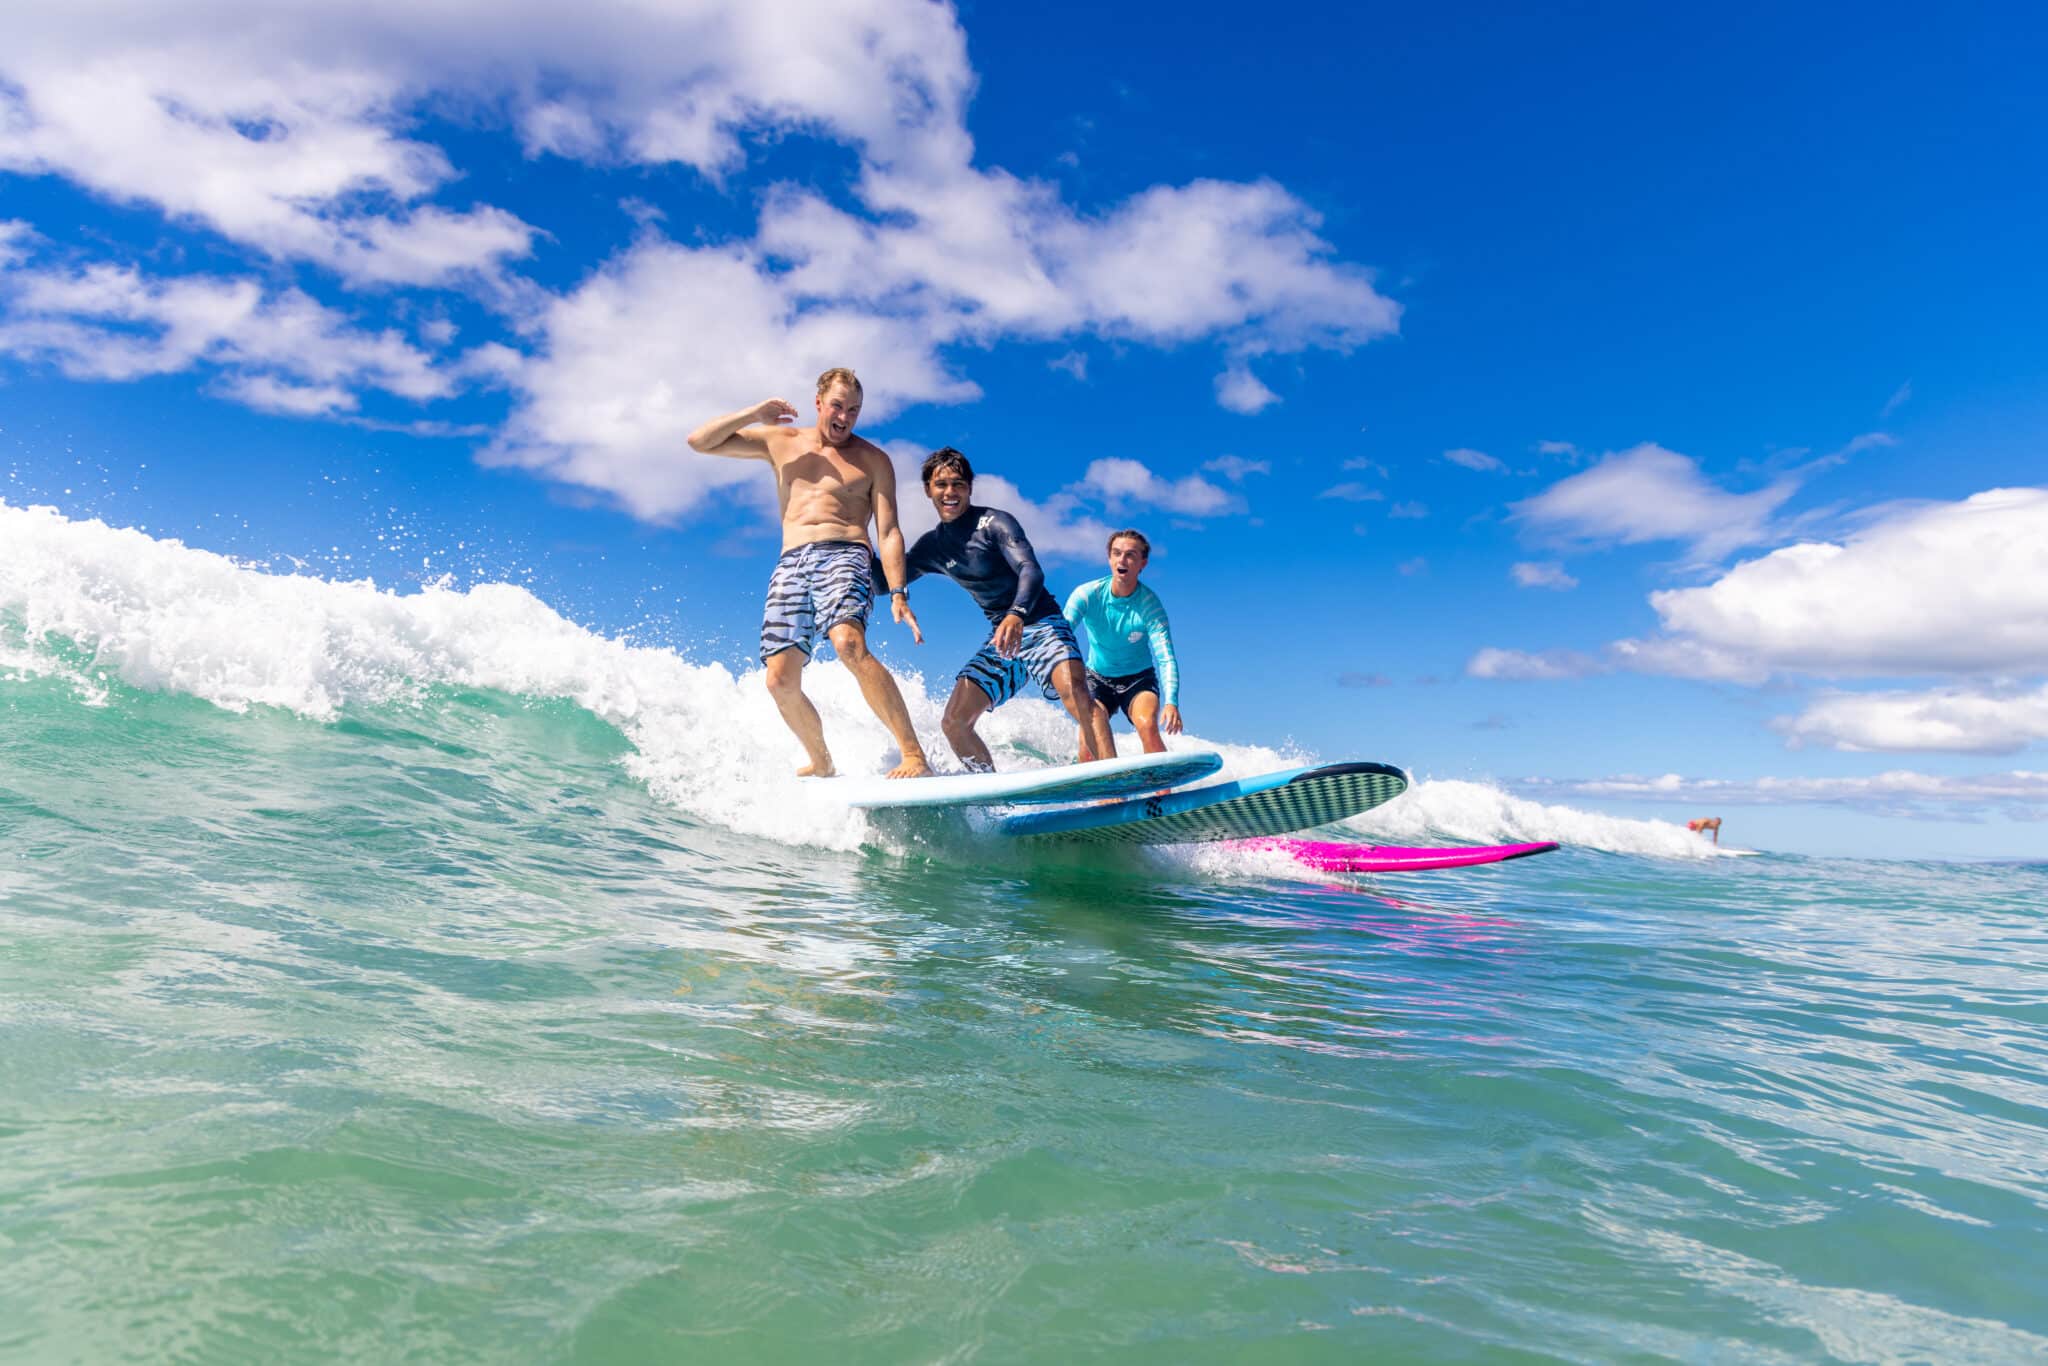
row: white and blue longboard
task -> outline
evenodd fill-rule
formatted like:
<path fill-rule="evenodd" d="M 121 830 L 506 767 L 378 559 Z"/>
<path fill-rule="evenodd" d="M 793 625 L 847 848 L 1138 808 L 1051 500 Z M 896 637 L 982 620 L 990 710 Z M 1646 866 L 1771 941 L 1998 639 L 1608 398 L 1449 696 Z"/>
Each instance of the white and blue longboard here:
<path fill-rule="evenodd" d="M 1182 751 L 1018 771 L 982 774 L 976 773 L 893 780 L 873 776 L 825 779 L 821 787 L 850 806 L 862 809 L 957 808 L 1097 801 L 1175 786 L 1212 775 L 1221 769 L 1224 760 L 1212 751 Z"/>
<path fill-rule="evenodd" d="M 1376 807 L 1403 793 L 1408 785 L 1406 775 L 1391 766 L 1364 761 L 1288 770 L 1187 790 L 1138 796 L 1111 803 L 1017 814 L 999 819 L 998 832 L 1017 837 L 1104 843 L 1158 844 L 1203 842 L 1285 834 L 1328 824 Z"/>

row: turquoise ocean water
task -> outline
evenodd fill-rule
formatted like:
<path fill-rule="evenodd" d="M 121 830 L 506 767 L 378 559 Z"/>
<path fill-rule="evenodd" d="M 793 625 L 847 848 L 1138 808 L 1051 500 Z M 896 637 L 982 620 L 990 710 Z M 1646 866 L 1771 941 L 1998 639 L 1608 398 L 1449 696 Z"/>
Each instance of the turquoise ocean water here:
<path fill-rule="evenodd" d="M 1561 853 L 1492 868 L 1391 877 L 1323 877 L 1231 852 L 1028 854 L 947 825 L 869 826 L 800 786 L 759 680 L 582 632 L 516 588 L 393 594 L 237 565 L 169 542 L 0 505 L 0 1360 L 55 1361 L 2022 1361 L 2048 1359 L 2048 868 L 1712 856 L 1685 832 L 1428 780 L 1348 833 L 1396 843 L 1562 839 Z M 835 667 L 817 685 L 842 763 L 879 765 L 883 741 Z M 1047 709 L 1018 704 L 989 728 L 1010 763 L 1059 751 L 1066 732 Z M 1233 774 L 1300 757 L 1224 745 Z M 936 704 L 914 680 L 920 725 L 936 735 Z"/>

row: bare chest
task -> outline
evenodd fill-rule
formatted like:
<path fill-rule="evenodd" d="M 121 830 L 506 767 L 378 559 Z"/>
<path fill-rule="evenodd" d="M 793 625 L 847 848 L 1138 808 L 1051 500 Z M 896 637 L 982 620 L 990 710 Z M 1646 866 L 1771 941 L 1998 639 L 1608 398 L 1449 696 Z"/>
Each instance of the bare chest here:
<path fill-rule="evenodd" d="M 829 447 L 795 452 L 777 463 L 778 480 L 786 499 L 821 500 L 848 506 L 863 504 L 870 498 L 873 480 L 864 465 Z"/>

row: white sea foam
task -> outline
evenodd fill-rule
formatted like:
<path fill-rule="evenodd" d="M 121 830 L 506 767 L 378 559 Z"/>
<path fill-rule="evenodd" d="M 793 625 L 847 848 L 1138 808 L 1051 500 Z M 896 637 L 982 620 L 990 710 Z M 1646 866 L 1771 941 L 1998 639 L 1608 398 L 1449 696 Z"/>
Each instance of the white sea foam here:
<path fill-rule="evenodd" d="M 230 710 L 272 706 L 325 722 L 348 708 L 417 698 L 434 686 L 472 687 L 573 702 L 620 729 L 636 748 L 628 766 L 656 795 L 710 824 L 791 843 L 853 848 L 869 835 L 868 823 L 792 773 L 802 758 L 758 676 L 601 636 L 564 618 L 523 588 L 494 583 L 459 591 L 441 585 L 401 594 L 372 583 L 276 573 L 136 530 L 0 502 L 0 610 L 19 624 L 0 635 L 0 672 L 53 674 L 69 679 L 85 704 L 104 702 L 108 683 L 193 696 Z M 1397 802 L 1356 824 L 1361 840 L 1416 844 L 1442 838 L 1484 843 L 1546 839 L 1626 852 L 1695 857 L 1709 848 L 1676 826 L 1615 818 L 1531 802 L 1470 782 L 1423 782 Z M 894 748 L 845 669 L 829 665 L 807 671 L 806 681 L 842 771 L 879 773 L 893 761 Z M 1023 699 L 992 713 L 980 729 L 1001 762 L 1033 763 L 1068 755 L 1075 735 L 1063 711 L 1038 699 Z M 1220 752 L 1229 778 L 1313 760 L 1298 751 L 1216 744 L 1187 736 L 1185 745 Z M 939 751 L 942 703 L 916 673 L 898 675 L 917 730 Z"/>

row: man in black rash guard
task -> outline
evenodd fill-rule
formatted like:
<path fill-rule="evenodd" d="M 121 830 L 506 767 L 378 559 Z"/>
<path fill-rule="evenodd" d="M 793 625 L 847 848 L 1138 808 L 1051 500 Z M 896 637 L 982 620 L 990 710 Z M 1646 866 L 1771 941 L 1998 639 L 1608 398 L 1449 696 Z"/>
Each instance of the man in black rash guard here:
<path fill-rule="evenodd" d="M 933 453 L 924 463 L 921 477 L 940 519 L 939 526 L 924 534 L 907 552 L 905 585 L 926 573 L 945 574 L 973 595 L 994 628 L 989 641 L 960 671 L 943 717 L 943 731 L 958 757 L 970 770 L 993 771 L 992 757 L 975 730 L 981 715 L 1015 696 L 1027 680 L 1037 683 L 1049 699 L 1061 701 L 1082 729 L 1081 760 L 1115 757 L 1107 714 L 1088 693 L 1084 660 L 1057 599 L 1045 590 L 1043 574 L 1027 537 L 1012 514 L 971 504 L 972 468 L 964 454 L 948 446 Z"/>

